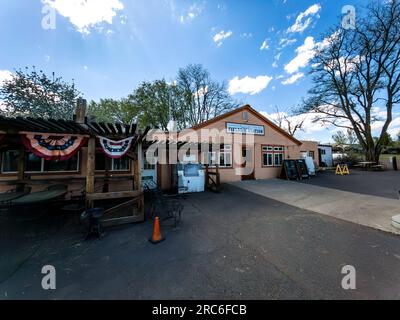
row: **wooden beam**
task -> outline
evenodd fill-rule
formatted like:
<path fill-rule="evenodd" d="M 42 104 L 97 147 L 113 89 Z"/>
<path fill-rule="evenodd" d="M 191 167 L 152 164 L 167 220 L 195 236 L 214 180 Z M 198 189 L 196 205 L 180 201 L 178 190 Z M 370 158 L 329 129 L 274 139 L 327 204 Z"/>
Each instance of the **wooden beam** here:
<path fill-rule="evenodd" d="M 95 192 L 95 164 L 96 142 L 96 138 L 94 137 L 90 137 L 88 142 L 87 155 L 87 159 L 86 186 L 86 193 L 87 207 L 91 208 L 92 206 L 93 208 L 93 201 L 89 199 L 89 195 Z"/>
<path fill-rule="evenodd" d="M 18 164 L 18 180 L 21 181 L 25 180 L 26 154 L 25 149 L 20 149 L 20 152 Z"/>
<path fill-rule="evenodd" d="M 120 199 L 127 198 L 134 198 L 141 197 L 143 193 L 140 191 L 136 190 L 134 191 L 122 191 L 118 192 L 100 193 L 95 193 L 87 194 L 87 199 L 91 201 L 100 200 Z"/>

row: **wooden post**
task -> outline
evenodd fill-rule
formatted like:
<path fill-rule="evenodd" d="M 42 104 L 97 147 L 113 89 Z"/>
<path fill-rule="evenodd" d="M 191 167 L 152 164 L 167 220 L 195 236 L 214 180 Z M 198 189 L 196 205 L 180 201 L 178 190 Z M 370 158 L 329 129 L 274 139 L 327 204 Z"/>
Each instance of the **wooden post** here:
<path fill-rule="evenodd" d="M 137 153 L 136 160 L 134 163 L 134 176 L 135 190 L 140 191 L 142 191 L 142 180 L 141 176 L 142 160 L 143 155 L 142 154 L 142 144 L 143 143 L 139 142 L 138 143 L 136 150 Z M 138 205 L 139 216 L 140 215 L 144 217 L 144 198 L 143 194 L 142 194 L 139 200 Z"/>
<path fill-rule="evenodd" d="M 20 149 L 19 159 L 18 164 L 18 180 L 21 181 L 25 180 L 25 176 L 26 160 L 26 154 L 25 149 Z"/>
<path fill-rule="evenodd" d="M 109 192 L 109 184 L 110 172 L 112 163 L 112 159 L 107 156 L 105 156 L 105 175 L 103 187 L 103 193 L 105 193 Z"/>
<path fill-rule="evenodd" d="M 88 142 L 87 157 L 87 162 L 86 183 L 86 193 L 87 195 L 95 192 L 95 160 L 96 142 L 96 138 L 94 137 L 90 137 Z M 86 204 L 89 208 L 93 207 L 93 201 L 87 199 Z"/>
<path fill-rule="evenodd" d="M 207 163 L 205 166 L 205 187 L 207 187 L 208 189 L 209 185 L 208 183 L 209 179 L 209 166 Z"/>
<path fill-rule="evenodd" d="M 142 166 L 142 156 L 143 158 L 142 151 L 142 146 L 141 142 L 139 142 L 136 149 L 137 155 L 136 160 L 134 163 L 134 174 L 135 186 L 135 190 L 142 190 L 141 170 Z"/>
<path fill-rule="evenodd" d="M 77 100 L 75 114 L 75 122 L 80 124 L 84 124 L 86 115 L 87 103 L 85 99 L 79 98 Z"/>
<path fill-rule="evenodd" d="M 216 183 L 218 189 L 220 185 L 220 177 L 219 170 L 219 166 L 217 163 L 216 168 Z"/>

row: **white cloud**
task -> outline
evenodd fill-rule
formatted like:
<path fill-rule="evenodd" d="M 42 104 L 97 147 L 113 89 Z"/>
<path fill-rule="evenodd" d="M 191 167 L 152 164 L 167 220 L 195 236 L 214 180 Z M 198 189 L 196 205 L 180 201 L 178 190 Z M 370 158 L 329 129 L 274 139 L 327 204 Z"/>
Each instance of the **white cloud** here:
<path fill-rule="evenodd" d="M 268 40 L 266 39 L 265 39 L 262 44 L 260 48 L 260 50 L 268 50 L 269 48 Z"/>
<path fill-rule="evenodd" d="M 11 72 L 7 70 L 0 70 L 0 87 L 5 81 L 13 79 L 12 78 L 12 72 Z"/>
<path fill-rule="evenodd" d="M 301 33 L 304 31 L 309 27 L 313 20 L 314 16 L 319 17 L 318 13 L 321 9 L 321 5 L 319 4 L 315 4 L 311 6 L 305 11 L 300 13 L 296 19 L 295 23 L 286 31 L 289 33 L 295 33 L 299 32 Z"/>
<path fill-rule="evenodd" d="M 290 116 L 285 112 L 280 112 L 280 116 L 287 116 L 288 120 L 292 123 L 301 123 L 304 119 L 303 125 L 302 132 L 298 132 L 295 134 L 296 136 L 306 134 L 311 134 L 323 131 L 327 129 L 327 127 L 323 125 L 319 122 L 314 123 L 313 120 L 318 115 L 314 114 L 302 114 Z M 276 123 L 277 123 L 279 117 L 279 113 L 272 113 L 270 114 L 266 112 L 262 111 L 260 112 L 269 119 Z M 283 129 L 287 131 L 287 123 L 283 123 Z"/>
<path fill-rule="evenodd" d="M 237 76 L 230 80 L 228 90 L 231 95 L 238 93 L 242 93 L 247 94 L 254 95 L 264 90 L 268 85 L 272 79 L 272 77 L 265 75 L 261 75 L 254 78 L 247 76 L 241 79 Z"/>
<path fill-rule="evenodd" d="M 42 0 L 44 4 L 48 5 L 55 9 L 59 14 L 69 19 L 69 20 L 76 28 L 81 33 L 89 34 L 91 29 L 102 23 L 112 24 L 113 19 L 117 14 L 117 12 L 124 9 L 124 6 L 120 0 Z"/>
<path fill-rule="evenodd" d="M 297 42 L 297 39 L 282 38 L 279 43 L 280 47 L 281 45 L 280 49 L 282 49 L 288 46 Z"/>
<path fill-rule="evenodd" d="M 226 32 L 223 30 L 221 30 L 221 31 L 214 35 L 213 40 L 218 46 L 221 46 L 224 40 L 230 37 L 233 33 L 232 31 L 228 31 Z"/>
<path fill-rule="evenodd" d="M 296 50 L 297 56 L 293 59 L 287 64 L 284 66 L 286 72 L 290 74 L 296 73 L 300 68 L 306 67 L 313 57 L 314 57 L 315 53 L 316 44 L 313 37 L 309 36 L 305 40 L 303 45 L 299 46 Z"/>
<path fill-rule="evenodd" d="M 204 3 L 202 4 L 196 4 L 196 3 L 190 6 L 190 7 L 184 15 L 183 13 L 180 17 L 180 23 L 182 23 L 183 24 L 193 20 L 194 19 L 202 13 L 204 9 Z"/>
<path fill-rule="evenodd" d="M 295 58 L 292 59 L 289 63 L 285 65 L 285 71 L 290 74 L 298 72 L 300 68 L 305 68 L 314 57 L 317 49 L 322 49 L 326 47 L 332 40 L 339 36 L 340 31 L 336 31 L 328 37 L 323 39 L 321 42 L 315 42 L 313 37 L 309 36 L 305 39 L 304 44 L 300 46 L 295 50 L 297 54 Z"/>
<path fill-rule="evenodd" d="M 292 76 L 285 80 L 281 82 L 284 85 L 288 85 L 293 84 L 298 81 L 298 80 L 304 76 L 304 73 L 298 72 L 300 73 L 296 73 L 292 75 Z"/>

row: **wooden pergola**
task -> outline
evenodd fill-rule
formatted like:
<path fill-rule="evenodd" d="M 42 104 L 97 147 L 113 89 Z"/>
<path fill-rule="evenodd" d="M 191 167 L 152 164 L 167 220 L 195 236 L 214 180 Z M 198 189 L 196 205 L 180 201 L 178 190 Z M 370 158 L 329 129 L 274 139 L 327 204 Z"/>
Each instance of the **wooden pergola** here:
<path fill-rule="evenodd" d="M 37 118 L 30 117 L 24 118 L 21 117 L 11 118 L 0 116 L 0 150 L 4 150 L 16 147 L 21 150 L 18 162 L 18 173 L 16 183 L 22 184 L 29 183 L 29 179 L 26 175 L 25 169 L 26 163 L 26 154 L 25 149 L 21 142 L 20 137 L 21 132 L 28 132 L 44 134 L 67 135 L 78 135 L 87 137 L 87 152 L 85 186 L 85 197 L 86 207 L 90 208 L 94 206 L 96 201 L 102 200 L 103 201 L 119 199 L 124 199 L 125 202 L 107 210 L 105 214 L 114 212 L 123 206 L 136 204 L 138 209 L 139 215 L 131 216 L 110 220 L 108 224 L 135 222 L 143 220 L 143 211 L 144 204 L 141 180 L 142 142 L 148 131 L 147 129 L 141 132 L 136 124 L 127 125 L 90 121 L 85 115 L 85 104 L 80 105 L 79 100 L 74 121 L 70 120 Z M 119 140 L 128 138 L 132 138 L 132 144 L 126 156 L 133 160 L 133 190 L 117 192 L 108 192 L 108 186 L 104 188 L 102 193 L 95 193 L 95 171 L 96 141 L 98 137 L 103 137 L 112 140 Z M 106 158 L 105 181 L 108 181 L 109 173 L 110 158 Z"/>

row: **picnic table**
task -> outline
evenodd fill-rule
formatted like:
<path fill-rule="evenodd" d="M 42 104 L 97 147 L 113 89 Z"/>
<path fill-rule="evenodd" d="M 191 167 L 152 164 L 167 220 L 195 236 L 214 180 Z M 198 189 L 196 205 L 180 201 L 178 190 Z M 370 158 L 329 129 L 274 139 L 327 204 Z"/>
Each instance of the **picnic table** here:
<path fill-rule="evenodd" d="M 382 168 L 382 165 L 375 163 L 377 162 L 369 161 L 361 161 L 363 162 L 358 162 L 358 166 L 359 166 L 364 169 L 367 170 L 373 168 L 378 168 L 378 167 Z"/>

